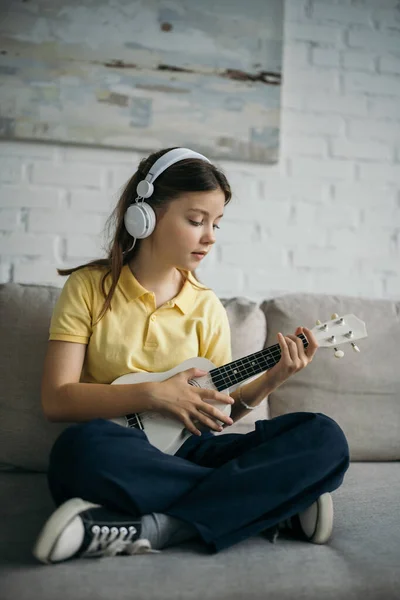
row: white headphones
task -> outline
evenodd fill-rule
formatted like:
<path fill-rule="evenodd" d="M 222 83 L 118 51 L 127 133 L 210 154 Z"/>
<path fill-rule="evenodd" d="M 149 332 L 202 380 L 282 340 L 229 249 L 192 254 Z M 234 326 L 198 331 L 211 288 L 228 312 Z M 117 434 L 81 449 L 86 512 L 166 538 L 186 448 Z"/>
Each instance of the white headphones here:
<path fill-rule="evenodd" d="M 125 226 L 129 234 L 133 237 L 139 239 L 143 239 L 151 235 L 154 230 L 156 223 L 156 216 L 153 208 L 142 199 L 148 198 L 153 194 L 154 188 L 154 182 L 158 176 L 173 164 L 187 158 L 198 158 L 210 162 L 205 156 L 186 148 L 177 148 L 166 153 L 162 156 L 154 163 L 145 179 L 140 181 L 137 186 L 137 192 L 138 196 L 135 200 L 135 203 L 129 206 L 125 214 L 124 219 Z"/>

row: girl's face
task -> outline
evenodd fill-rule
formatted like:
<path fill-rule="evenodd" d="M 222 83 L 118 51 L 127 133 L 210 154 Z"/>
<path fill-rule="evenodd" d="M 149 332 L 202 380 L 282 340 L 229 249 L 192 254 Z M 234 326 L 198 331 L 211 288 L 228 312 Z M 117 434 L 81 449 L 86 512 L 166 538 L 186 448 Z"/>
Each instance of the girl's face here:
<path fill-rule="evenodd" d="M 221 189 L 205 192 L 194 192 L 186 193 L 170 203 L 166 209 L 157 215 L 157 225 L 151 237 L 154 249 L 165 265 L 192 271 L 200 265 L 203 259 L 193 252 L 201 252 L 208 254 L 216 240 L 216 233 L 224 211 L 225 195 Z"/>

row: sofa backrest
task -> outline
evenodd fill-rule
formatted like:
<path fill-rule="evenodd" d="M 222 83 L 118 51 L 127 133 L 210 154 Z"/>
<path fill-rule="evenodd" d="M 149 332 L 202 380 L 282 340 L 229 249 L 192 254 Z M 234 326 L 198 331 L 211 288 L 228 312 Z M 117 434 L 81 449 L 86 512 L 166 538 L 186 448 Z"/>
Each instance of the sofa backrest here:
<path fill-rule="evenodd" d="M 353 314 L 365 322 L 368 336 L 356 342 L 361 352 L 355 353 L 350 345 L 339 346 L 346 355 L 341 359 L 335 358 L 333 348 L 319 348 L 311 364 L 291 378 L 269 396 L 270 418 L 294 411 L 307 411 L 324 413 L 334 419 L 342 427 L 349 444 L 351 461 L 383 461 L 400 459 L 400 376 L 399 353 L 400 325 L 400 303 L 383 299 L 371 299 L 334 295 L 312 294 L 290 294 L 263 302 L 261 308 L 265 313 L 268 326 L 267 347 L 277 342 L 277 332 L 294 332 L 297 326 L 314 327 L 317 319 L 323 322 L 331 319 L 332 312 L 340 315 Z"/>

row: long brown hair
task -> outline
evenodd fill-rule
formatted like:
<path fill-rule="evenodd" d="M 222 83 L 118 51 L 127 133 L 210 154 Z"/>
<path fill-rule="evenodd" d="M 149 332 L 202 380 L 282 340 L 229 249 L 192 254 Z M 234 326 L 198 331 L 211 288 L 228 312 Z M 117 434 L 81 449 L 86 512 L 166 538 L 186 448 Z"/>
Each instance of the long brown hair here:
<path fill-rule="evenodd" d="M 58 275 L 65 276 L 86 267 L 95 268 L 106 268 L 101 283 L 101 289 L 105 299 L 97 323 L 111 307 L 111 301 L 121 273 L 122 267 L 134 258 L 140 247 L 141 240 L 137 239 L 132 249 L 132 238 L 126 229 L 124 222 L 124 216 L 127 209 L 137 198 L 136 190 L 138 182 L 145 178 L 155 161 L 167 152 L 176 148 L 169 148 L 160 150 L 141 160 L 137 170 L 125 185 L 117 205 L 106 222 L 106 227 L 109 232 L 114 231 L 109 243 L 107 251 L 107 257 L 103 259 L 97 259 L 76 267 L 67 269 L 57 269 Z M 176 199 L 184 192 L 197 192 L 221 189 L 225 195 L 225 205 L 229 203 L 232 195 L 230 186 L 224 173 L 211 163 L 195 158 L 187 158 L 172 165 L 161 174 L 155 181 L 153 195 L 145 201 L 155 208 L 167 207 L 170 202 Z M 106 293 L 105 281 L 111 274 L 111 287 Z M 179 269 L 184 283 L 188 278 L 185 273 Z M 195 271 L 191 271 L 194 279 L 200 283 Z"/>

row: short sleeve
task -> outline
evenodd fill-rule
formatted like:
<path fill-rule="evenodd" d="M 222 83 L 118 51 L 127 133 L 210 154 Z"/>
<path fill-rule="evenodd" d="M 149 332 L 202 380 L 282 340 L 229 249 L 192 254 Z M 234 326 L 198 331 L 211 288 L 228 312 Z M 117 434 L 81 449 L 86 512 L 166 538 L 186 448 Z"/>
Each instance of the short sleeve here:
<path fill-rule="evenodd" d="M 217 302 L 213 311 L 212 327 L 205 341 L 202 356 L 208 359 L 217 367 L 225 365 L 232 362 L 231 337 L 230 325 L 226 311 L 219 299 L 216 298 Z"/>
<path fill-rule="evenodd" d="M 75 342 L 87 344 L 92 333 L 92 300 L 88 285 L 84 280 L 79 271 L 75 271 L 68 278 L 54 307 L 50 325 L 49 340 L 55 340 Z"/>

